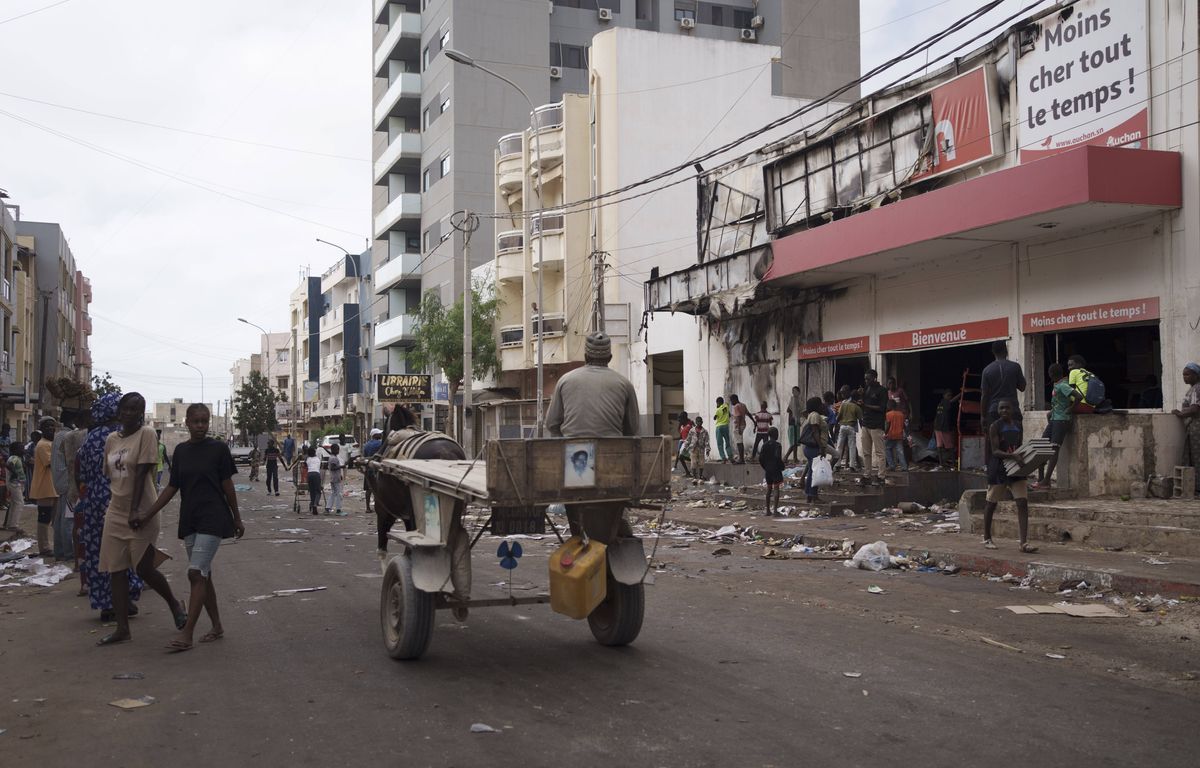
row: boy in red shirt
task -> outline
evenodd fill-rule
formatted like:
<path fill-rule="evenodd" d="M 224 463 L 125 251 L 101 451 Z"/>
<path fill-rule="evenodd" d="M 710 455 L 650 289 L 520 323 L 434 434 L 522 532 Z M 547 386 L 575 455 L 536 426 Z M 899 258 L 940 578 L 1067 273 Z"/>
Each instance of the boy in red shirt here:
<path fill-rule="evenodd" d="M 888 410 L 886 414 L 885 447 L 885 458 L 888 470 L 895 470 L 898 466 L 901 471 L 908 471 L 907 461 L 904 453 L 905 425 L 906 418 L 901 404 L 893 400 L 889 401 Z"/>

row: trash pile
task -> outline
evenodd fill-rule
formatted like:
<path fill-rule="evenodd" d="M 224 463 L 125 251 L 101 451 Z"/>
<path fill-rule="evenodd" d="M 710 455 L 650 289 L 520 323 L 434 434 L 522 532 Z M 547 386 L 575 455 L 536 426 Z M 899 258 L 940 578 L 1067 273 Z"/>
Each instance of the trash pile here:
<path fill-rule="evenodd" d="M 911 532 L 921 532 L 933 534 L 956 533 L 961 532 L 958 510 L 955 506 L 935 504 L 929 507 L 913 502 L 903 502 L 895 507 L 885 508 L 876 514 L 876 518 L 885 519 L 885 525 L 895 525 L 899 530 Z M 893 523 L 888 518 L 901 518 Z"/>
<path fill-rule="evenodd" d="M 7 542 L 0 546 L 0 589 L 24 586 L 51 587 L 72 575 L 71 567 L 59 564 L 51 565 L 46 563 L 43 558 L 25 554 L 36 550 L 36 541 L 26 538 Z"/>

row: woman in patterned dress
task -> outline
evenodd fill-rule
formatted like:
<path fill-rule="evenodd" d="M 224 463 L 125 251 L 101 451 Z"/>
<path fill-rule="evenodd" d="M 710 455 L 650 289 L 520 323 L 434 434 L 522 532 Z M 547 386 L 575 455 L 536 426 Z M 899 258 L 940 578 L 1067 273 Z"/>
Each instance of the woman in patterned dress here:
<path fill-rule="evenodd" d="M 77 455 L 79 480 L 81 493 L 77 514 L 83 514 L 82 540 L 85 554 L 80 567 L 87 580 L 91 607 L 101 611 L 101 620 L 105 622 L 114 620 L 110 574 L 99 570 L 99 556 L 105 516 L 110 500 L 110 483 L 103 473 L 104 447 L 109 434 L 121 428 L 116 420 L 120 394 L 109 394 L 98 398 L 92 407 L 93 425 Z M 132 569 L 129 573 L 131 601 L 136 601 L 140 596 L 144 584 Z M 131 605 L 130 616 L 137 613 L 136 605 Z"/>

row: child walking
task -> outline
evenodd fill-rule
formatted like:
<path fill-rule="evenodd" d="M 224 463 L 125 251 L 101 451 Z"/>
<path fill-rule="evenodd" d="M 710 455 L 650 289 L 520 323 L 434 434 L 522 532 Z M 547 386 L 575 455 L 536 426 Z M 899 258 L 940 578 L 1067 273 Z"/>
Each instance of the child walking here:
<path fill-rule="evenodd" d="M 710 436 L 703 426 L 703 418 L 697 416 L 685 442 L 685 450 L 689 453 L 692 463 L 691 477 L 704 480 L 704 469 L 710 444 Z"/>
<path fill-rule="evenodd" d="M 782 447 L 778 439 L 778 428 L 771 426 L 768 431 L 766 440 L 759 457 L 760 464 L 764 471 L 766 486 L 766 508 L 763 516 L 777 516 L 779 512 L 779 505 L 784 466 Z M 773 495 L 775 504 L 773 510 L 771 503 Z"/>

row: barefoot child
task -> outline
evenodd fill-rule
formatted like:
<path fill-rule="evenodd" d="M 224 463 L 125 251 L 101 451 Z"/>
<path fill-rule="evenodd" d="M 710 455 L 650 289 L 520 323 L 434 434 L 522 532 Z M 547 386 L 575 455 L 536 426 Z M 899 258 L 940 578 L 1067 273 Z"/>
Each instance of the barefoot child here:
<path fill-rule="evenodd" d="M 767 441 L 763 446 L 759 459 L 765 474 L 766 489 L 766 508 L 764 512 L 764 516 L 774 516 L 778 515 L 784 466 L 782 447 L 778 439 L 778 428 L 771 426 L 768 431 Z M 771 505 L 772 495 L 774 495 L 775 505 L 773 510 Z"/>

